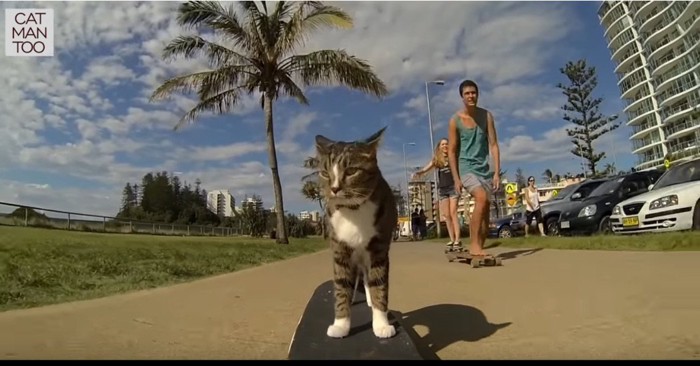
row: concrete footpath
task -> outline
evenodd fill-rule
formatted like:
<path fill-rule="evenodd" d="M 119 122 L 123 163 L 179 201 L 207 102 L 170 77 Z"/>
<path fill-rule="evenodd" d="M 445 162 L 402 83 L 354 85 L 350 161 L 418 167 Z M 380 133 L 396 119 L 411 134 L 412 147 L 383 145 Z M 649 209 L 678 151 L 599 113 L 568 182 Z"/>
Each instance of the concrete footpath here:
<path fill-rule="evenodd" d="M 400 242 L 392 247 L 390 307 L 404 315 L 404 322 L 422 338 L 417 341 L 427 352 L 442 359 L 700 359 L 700 252 L 628 252 L 491 249 L 505 257 L 504 266 L 473 269 L 462 263 L 447 263 L 440 243 Z M 289 342 L 309 297 L 316 287 L 331 277 L 330 253 L 326 251 L 250 269 L 174 286 L 92 300 L 0 313 L 0 359 L 286 359 Z"/>

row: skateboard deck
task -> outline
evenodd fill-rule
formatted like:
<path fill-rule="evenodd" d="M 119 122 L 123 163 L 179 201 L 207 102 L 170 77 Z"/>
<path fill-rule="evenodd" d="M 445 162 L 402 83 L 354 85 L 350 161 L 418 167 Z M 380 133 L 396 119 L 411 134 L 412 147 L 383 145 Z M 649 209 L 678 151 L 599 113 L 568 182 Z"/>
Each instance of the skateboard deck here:
<path fill-rule="evenodd" d="M 351 308 L 351 329 L 349 335 L 344 338 L 331 338 L 326 334 L 328 326 L 333 323 L 335 301 L 334 296 L 333 281 L 328 281 L 317 287 L 306 307 L 291 341 L 288 354 L 288 360 L 423 360 L 408 332 L 403 329 L 396 315 L 390 311 L 388 317 L 390 322 L 396 329 L 396 333 L 393 337 L 384 339 L 375 337 L 372 328 L 372 310 L 367 305 L 363 285 L 357 286 Z"/>
<path fill-rule="evenodd" d="M 493 256 L 488 256 L 484 257 L 480 256 L 473 256 L 467 251 L 444 251 L 450 263 L 456 260 L 464 260 L 474 268 L 485 266 L 502 266 L 502 262 L 501 258 Z"/>

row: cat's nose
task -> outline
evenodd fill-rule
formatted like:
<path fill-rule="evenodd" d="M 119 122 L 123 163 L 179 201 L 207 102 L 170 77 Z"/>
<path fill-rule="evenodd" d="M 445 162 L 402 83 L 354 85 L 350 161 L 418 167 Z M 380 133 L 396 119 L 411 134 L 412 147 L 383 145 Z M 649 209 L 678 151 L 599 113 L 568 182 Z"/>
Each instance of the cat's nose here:
<path fill-rule="evenodd" d="M 340 187 L 331 187 L 330 189 L 333 194 L 337 194 L 340 190 Z"/>

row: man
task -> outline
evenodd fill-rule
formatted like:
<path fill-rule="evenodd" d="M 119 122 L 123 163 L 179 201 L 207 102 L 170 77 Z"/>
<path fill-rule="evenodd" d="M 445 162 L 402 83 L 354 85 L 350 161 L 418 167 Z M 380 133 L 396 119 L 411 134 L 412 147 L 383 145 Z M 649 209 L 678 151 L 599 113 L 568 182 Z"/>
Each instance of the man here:
<path fill-rule="evenodd" d="M 470 254 L 477 256 L 488 256 L 483 248 L 487 236 L 489 223 L 490 198 L 500 185 L 500 154 L 493 116 L 489 111 L 477 106 L 479 92 L 477 84 L 470 80 L 464 80 L 459 87 L 459 92 L 464 105 L 449 121 L 449 138 L 448 156 L 456 191 L 461 195 L 464 187 L 475 200 L 475 206 L 471 217 L 469 229 L 470 233 Z M 489 163 L 489 154 L 493 160 L 493 168 Z"/>

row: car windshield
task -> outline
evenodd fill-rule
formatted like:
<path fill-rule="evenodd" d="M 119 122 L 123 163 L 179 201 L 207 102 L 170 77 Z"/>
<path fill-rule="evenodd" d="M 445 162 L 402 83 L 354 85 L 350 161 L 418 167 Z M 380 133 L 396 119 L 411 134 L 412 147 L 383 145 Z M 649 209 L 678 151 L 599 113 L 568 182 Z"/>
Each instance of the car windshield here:
<path fill-rule="evenodd" d="M 619 177 L 621 178 L 612 179 L 605 182 L 600 185 L 589 194 L 589 198 L 590 197 L 602 196 L 612 194 L 618 189 L 621 184 L 625 179 L 625 177 Z"/>
<path fill-rule="evenodd" d="M 550 199 L 551 201 L 560 200 L 561 200 L 569 195 L 575 188 L 579 186 L 580 185 L 574 184 L 567 186 L 559 191 L 558 192 L 556 196 Z"/>
<path fill-rule="evenodd" d="M 670 168 L 657 182 L 652 189 L 654 190 L 660 189 L 664 187 L 695 181 L 700 181 L 700 159 Z"/>

